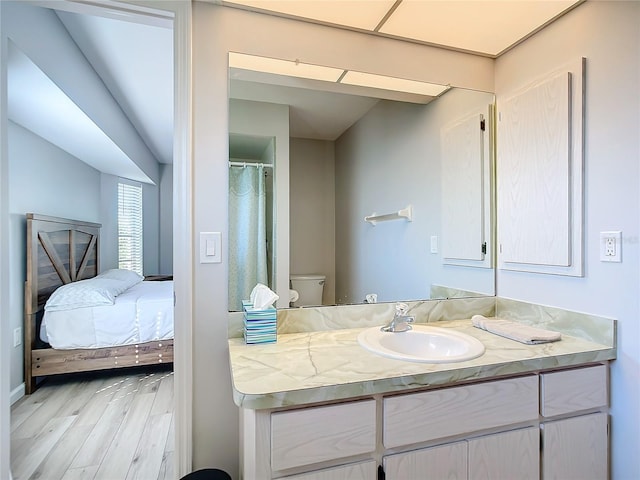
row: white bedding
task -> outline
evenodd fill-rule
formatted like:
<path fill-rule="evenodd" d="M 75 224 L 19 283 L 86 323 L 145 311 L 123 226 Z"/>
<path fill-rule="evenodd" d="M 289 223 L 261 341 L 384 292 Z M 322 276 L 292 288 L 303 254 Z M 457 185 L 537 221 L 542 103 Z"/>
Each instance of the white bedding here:
<path fill-rule="evenodd" d="M 45 311 L 40 333 L 41 339 L 57 349 L 94 348 L 128 345 L 173 338 L 173 281 L 144 281 L 130 288 L 116 297 L 114 305 L 86 307 L 60 311 Z"/>

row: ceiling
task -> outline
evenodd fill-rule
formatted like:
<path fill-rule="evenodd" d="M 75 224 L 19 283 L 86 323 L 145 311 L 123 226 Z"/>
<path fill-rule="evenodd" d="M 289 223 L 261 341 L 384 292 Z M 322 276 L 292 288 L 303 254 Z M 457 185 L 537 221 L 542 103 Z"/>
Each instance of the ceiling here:
<path fill-rule="evenodd" d="M 581 2 L 572 0 L 396 0 L 236 0 L 222 1 L 222 5 L 331 25 L 494 57 L 498 56 Z M 172 163 L 173 113 L 173 77 L 172 30 L 164 25 L 148 25 L 88 14 L 57 11 L 57 16 L 151 152 L 160 163 Z M 276 103 L 295 101 L 291 109 L 291 117 L 302 130 L 292 135 L 310 138 L 333 139 L 375 104 L 377 95 L 357 98 L 337 92 L 318 93 L 305 89 L 290 90 L 282 85 L 256 85 L 240 77 L 232 88 L 233 96 L 248 99 L 267 98 Z M 59 111 L 44 112 L 44 101 L 37 112 L 26 114 L 22 111 L 19 123 L 37 133 L 36 118 L 51 125 L 60 121 Z M 89 154 L 73 144 L 73 137 L 59 142 L 46 138 L 81 159 Z M 351 112 L 351 117 L 338 122 L 333 112 Z M 88 117 L 82 120 L 80 115 L 73 121 L 86 123 L 85 128 L 97 128 Z M 60 131 L 79 132 L 82 128 L 68 125 Z M 98 157 L 96 169 L 110 171 Z M 10 119 L 19 108 L 10 102 Z M 318 115 L 318 106 L 326 107 Z"/>
<path fill-rule="evenodd" d="M 494 57 L 498 56 L 540 29 L 584 0 L 295 0 L 223 0 L 222 4 L 277 15 L 295 17 L 311 21 L 365 31 L 372 33 Z"/>
<path fill-rule="evenodd" d="M 121 109 L 130 124 L 117 127 L 132 129 L 139 136 L 151 155 L 160 163 L 172 163 L 173 151 L 173 29 L 165 22 L 139 23 L 110 17 L 69 11 L 55 10 L 50 20 L 61 24 L 98 76 L 102 84 L 93 87 L 105 88 Z M 148 183 L 150 179 L 115 140 L 107 135 L 83 109 L 69 98 L 55 81 L 46 74 L 11 41 L 8 62 L 8 116 L 10 120 L 26 128 L 101 172 Z M 69 3 L 71 10 L 78 10 L 77 4 Z"/>
<path fill-rule="evenodd" d="M 149 182 L 149 179 L 130 159 L 73 101 L 22 52 L 10 41 L 8 51 L 8 108 L 9 118 L 15 123 L 20 125 L 98 170 L 102 172 L 143 182 Z"/>
<path fill-rule="evenodd" d="M 146 25 L 97 16 L 58 11 L 58 16 L 71 36 L 91 65 L 102 79 L 106 86 L 158 161 L 171 164 L 173 153 L 173 29 L 150 25 Z"/>
<path fill-rule="evenodd" d="M 289 105 L 290 137 L 323 140 L 335 140 L 373 107 L 379 99 L 372 97 L 285 86 L 260 83 L 234 79 L 230 83 L 230 96 L 234 99 L 246 100 Z"/>

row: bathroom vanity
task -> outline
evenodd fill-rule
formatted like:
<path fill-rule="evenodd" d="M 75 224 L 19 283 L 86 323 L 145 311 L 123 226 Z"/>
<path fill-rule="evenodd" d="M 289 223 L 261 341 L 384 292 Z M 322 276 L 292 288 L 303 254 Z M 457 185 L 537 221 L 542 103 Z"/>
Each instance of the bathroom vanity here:
<path fill-rule="evenodd" d="M 454 329 L 476 337 L 487 347 L 483 356 L 465 362 L 435 364 L 415 363 L 386 358 L 364 350 L 356 340 L 361 328 L 281 334 L 276 345 L 245 345 L 241 338 L 231 338 L 229 342 L 235 401 L 241 409 L 241 470 L 243 479 L 287 478 L 294 479 L 375 479 L 384 476 L 387 480 L 421 478 L 603 478 L 608 478 L 608 363 L 615 358 L 615 335 L 599 339 L 580 337 L 575 330 L 558 342 L 539 345 L 526 345 L 474 328 L 468 319 L 437 322 L 438 327 Z"/>

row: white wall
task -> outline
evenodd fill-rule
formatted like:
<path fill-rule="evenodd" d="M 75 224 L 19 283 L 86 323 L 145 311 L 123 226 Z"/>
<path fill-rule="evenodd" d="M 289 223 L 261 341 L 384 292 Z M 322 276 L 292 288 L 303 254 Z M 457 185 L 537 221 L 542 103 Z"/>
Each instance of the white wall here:
<path fill-rule="evenodd" d="M 102 270 L 116 268 L 118 267 L 118 222 L 117 199 L 117 189 L 118 177 L 102 173 L 100 176 L 100 188 L 101 200 L 100 204 L 101 208 L 100 215 L 102 228 L 101 228 L 100 251 L 100 267 Z"/>
<path fill-rule="evenodd" d="M 8 19 L 0 2 L 0 478 L 10 478 L 10 391 L 12 340 L 10 313 L 9 305 L 10 293 L 10 274 L 9 195 L 8 189 L 9 183 L 8 173 L 9 167 L 7 147 L 8 127 L 7 112 L 7 70 L 6 59 L 8 55 L 8 40 L 4 34 L 5 24 Z"/>
<path fill-rule="evenodd" d="M 9 288 L 11 329 L 24 326 L 24 283 L 26 279 L 26 213 L 33 213 L 100 223 L 100 173 L 96 170 L 29 131 L 9 121 L 8 136 L 10 237 L 9 248 L 11 253 L 9 266 L 10 272 L 10 281 Z M 20 387 L 24 380 L 23 369 L 24 345 L 11 349 L 11 375 L 10 384 L 12 390 Z"/>
<path fill-rule="evenodd" d="M 488 107 L 493 95 L 459 89 L 453 89 L 440 98 L 426 105 L 409 104 L 381 101 L 336 141 L 336 245 L 336 294 L 339 303 L 362 302 L 367 293 L 377 293 L 379 301 L 429 299 L 432 284 L 494 295 L 494 274 L 492 269 L 442 265 L 441 254 L 430 254 L 430 236 L 442 238 L 441 219 L 442 212 L 441 191 L 441 127 L 467 116 L 482 106 Z M 399 220 L 372 225 L 363 221 L 366 215 L 392 213 L 409 205 L 413 207 L 413 221 Z"/>
<path fill-rule="evenodd" d="M 164 275 L 169 274 L 173 274 L 173 165 L 169 164 L 167 165 L 161 165 L 160 174 L 159 199 L 159 232 L 160 237 L 159 254 L 159 268 L 158 273 Z"/>
<path fill-rule="evenodd" d="M 640 479 L 640 462 L 637 455 L 640 442 L 640 310 L 639 306 L 640 274 L 639 242 L 640 204 L 640 2 L 586 2 L 496 61 L 496 90 L 498 104 L 502 97 L 565 64 L 586 56 L 585 208 L 585 277 L 580 278 L 498 271 L 498 296 L 540 303 L 618 319 L 618 359 L 613 363 L 611 372 L 612 442 L 611 449 L 613 479 Z M 623 232 L 622 263 L 603 263 L 599 261 L 599 231 L 619 230 Z"/>
<path fill-rule="evenodd" d="M 149 275 L 158 274 L 160 270 L 160 203 L 160 189 L 157 185 L 142 184 L 143 196 L 143 275 Z"/>
<path fill-rule="evenodd" d="M 335 305 L 335 143 L 331 141 L 294 138 L 290 139 L 290 269 L 292 274 L 322 274 L 326 276 L 323 292 L 323 305 Z"/>
<path fill-rule="evenodd" d="M 425 135 L 429 106 L 381 101 L 336 141 L 336 244 L 340 246 L 336 252 L 337 296 L 339 303 L 361 303 L 367 293 L 376 293 L 379 301 L 429 298 L 430 285 L 422 273 L 428 271 L 428 237 L 437 232 L 439 223 L 439 157 L 425 155 L 425 149 L 428 145 Z M 392 213 L 412 204 L 415 221 L 398 220 L 373 226 L 363 220 L 366 215 Z"/>

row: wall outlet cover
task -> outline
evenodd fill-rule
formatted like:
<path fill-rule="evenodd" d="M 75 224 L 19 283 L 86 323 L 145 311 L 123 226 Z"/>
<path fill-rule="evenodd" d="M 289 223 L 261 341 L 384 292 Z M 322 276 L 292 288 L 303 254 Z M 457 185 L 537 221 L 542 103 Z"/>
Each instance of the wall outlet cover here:
<path fill-rule="evenodd" d="M 606 231 L 604 232 L 600 232 L 600 260 L 603 262 L 621 262 L 622 238 L 621 231 Z"/>

